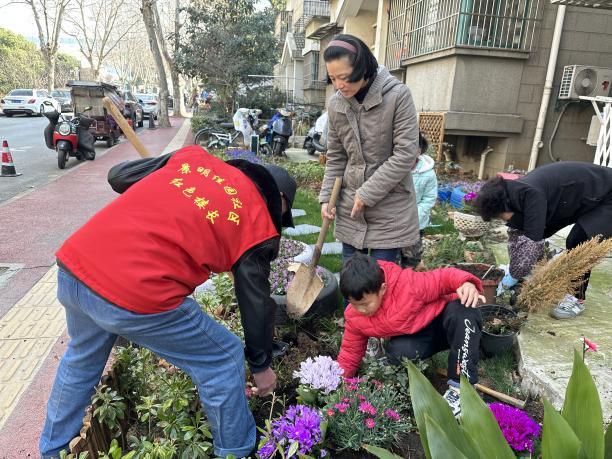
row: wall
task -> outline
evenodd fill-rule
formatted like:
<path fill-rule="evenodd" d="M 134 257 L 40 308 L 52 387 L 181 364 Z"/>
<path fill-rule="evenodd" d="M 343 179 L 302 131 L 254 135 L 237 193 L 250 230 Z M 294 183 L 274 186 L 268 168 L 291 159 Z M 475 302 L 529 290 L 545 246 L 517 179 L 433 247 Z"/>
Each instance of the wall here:
<path fill-rule="evenodd" d="M 456 60 L 455 57 L 446 58 L 422 62 L 414 65 L 410 65 L 406 68 L 405 83 L 411 89 L 415 105 L 417 111 L 447 111 L 451 109 L 451 101 L 453 94 L 453 90 Z"/>
<path fill-rule="evenodd" d="M 372 26 L 377 20 L 377 16 L 376 12 L 368 11 L 360 11 L 356 17 L 348 17 L 345 22 L 343 33 L 354 35 L 361 39 L 369 46 L 373 46 L 375 42 L 375 30 Z"/>
<path fill-rule="evenodd" d="M 547 151 L 547 145 L 560 113 L 554 110 L 564 65 L 581 64 L 612 68 L 612 11 L 587 8 L 567 7 L 551 97 L 543 135 L 544 148 L 539 151 L 538 166 L 552 162 Z M 511 139 L 506 159 L 506 165 L 513 163 L 525 168 L 527 167 L 542 95 L 556 15 L 557 6 L 545 2 L 543 24 L 537 52 L 531 55 L 523 70 L 519 95 L 518 112 L 526 119 L 522 135 Z M 593 162 L 595 148 L 588 146 L 582 138 L 586 138 L 591 118 L 594 114 L 593 107 L 585 102 L 568 106 L 560 123 L 553 145 L 553 154 L 560 159 Z"/>

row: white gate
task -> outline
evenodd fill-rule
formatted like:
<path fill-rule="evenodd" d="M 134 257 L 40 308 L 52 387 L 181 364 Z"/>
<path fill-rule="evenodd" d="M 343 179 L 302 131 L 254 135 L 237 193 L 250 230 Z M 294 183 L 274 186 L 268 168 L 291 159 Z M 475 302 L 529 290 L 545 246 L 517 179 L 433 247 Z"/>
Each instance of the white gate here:
<path fill-rule="evenodd" d="M 595 156 L 594 163 L 604 166 L 612 167 L 612 97 L 605 97 L 600 96 L 596 97 L 579 97 L 583 100 L 589 100 L 592 104 L 598 119 L 601 125 L 600 127 Z M 598 103 L 603 104 L 603 110 L 600 110 Z"/>

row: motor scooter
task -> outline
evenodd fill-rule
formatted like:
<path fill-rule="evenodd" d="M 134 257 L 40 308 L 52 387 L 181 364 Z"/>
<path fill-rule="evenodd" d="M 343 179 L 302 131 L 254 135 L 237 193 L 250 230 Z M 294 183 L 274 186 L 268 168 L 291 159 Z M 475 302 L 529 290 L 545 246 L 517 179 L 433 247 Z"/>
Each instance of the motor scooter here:
<path fill-rule="evenodd" d="M 96 152 L 94 146 L 95 139 L 89 130 L 94 120 L 81 113 L 70 119 L 54 110 L 44 112 L 45 117 L 49 120 L 49 125 L 45 128 L 44 133 L 45 142 L 48 148 L 57 151 L 58 168 L 63 169 L 71 156 L 81 160 L 94 160 Z M 92 108 L 86 107 L 84 113 Z"/>
<path fill-rule="evenodd" d="M 317 151 L 324 154 L 326 151 L 327 126 L 328 120 L 328 115 L 326 111 L 317 119 L 315 124 L 309 131 L 304 141 L 303 147 L 309 155 L 314 155 Z"/>
<path fill-rule="evenodd" d="M 274 156 L 283 156 L 289 144 L 289 138 L 293 135 L 291 113 L 285 110 L 280 110 L 280 117 L 273 122 L 272 126 L 271 139 L 272 151 Z"/>

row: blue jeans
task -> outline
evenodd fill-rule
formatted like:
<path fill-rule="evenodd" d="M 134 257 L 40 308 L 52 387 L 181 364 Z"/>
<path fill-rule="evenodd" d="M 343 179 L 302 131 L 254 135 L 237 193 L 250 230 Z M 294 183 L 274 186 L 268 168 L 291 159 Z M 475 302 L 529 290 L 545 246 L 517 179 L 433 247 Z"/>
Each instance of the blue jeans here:
<path fill-rule="evenodd" d="M 203 312 L 195 300 L 187 297 L 177 309 L 155 314 L 137 314 L 113 305 L 100 297 L 66 271 L 60 269 L 58 275 L 58 298 L 64 307 L 70 339 L 67 350 L 60 363 L 48 404 L 46 420 L 39 445 L 42 458 L 59 457 L 59 451 L 68 448 L 68 444 L 80 431 L 85 410 L 99 381 L 116 338 L 120 335 L 150 350 L 186 372 L 197 387 L 213 436 L 215 455 L 222 457 L 232 454 L 239 458 L 250 454 L 255 445 L 256 437 L 255 423 L 245 395 L 245 373 L 243 345 L 241 340 Z"/>
<path fill-rule="evenodd" d="M 360 252 L 365 254 L 369 254 L 373 259 L 386 261 L 396 262 L 399 254 L 400 248 L 386 249 L 357 249 L 349 244 L 343 243 L 342 248 L 342 261 L 343 265 L 347 262 L 349 258 L 353 256 L 355 252 Z"/>

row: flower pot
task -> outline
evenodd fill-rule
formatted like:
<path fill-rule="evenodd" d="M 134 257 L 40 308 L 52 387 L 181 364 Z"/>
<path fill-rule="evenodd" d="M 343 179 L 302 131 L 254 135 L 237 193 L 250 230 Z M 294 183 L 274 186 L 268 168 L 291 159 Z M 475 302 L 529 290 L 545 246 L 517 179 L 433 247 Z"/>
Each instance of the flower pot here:
<path fill-rule="evenodd" d="M 460 187 L 455 187 L 452 191 L 450 198 L 450 203 L 453 207 L 458 209 L 462 208 L 464 204 L 463 200 L 464 196 L 468 193 L 463 192 Z"/>
<path fill-rule="evenodd" d="M 480 279 L 483 287 L 483 294 L 486 298 L 486 302 L 491 304 L 495 302 L 497 287 L 505 274 L 503 270 L 495 267 L 490 269 L 492 265 L 481 263 L 458 263 L 452 266 L 470 273 L 474 275 Z M 486 275 L 485 279 L 481 279 Z"/>
<path fill-rule="evenodd" d="M 483 236 L 489 227 L 489 223 L 485 221 L 479 216 L 456 211 L 453 214 L 454 226 L 460 233 L 467 237 L 479 237 Z"/>
<path fill-rule="evenodd" d="M 480 346 L 483 353 L 486 357 L 490 357 L 501 354 L 506 351 L 512 348 L 516 339 L 517 331 L 513 331 L 502 334 L 494 334 L 484 330 L 485 323 L 492 318 L 498 318 L 502 319 L 509 318 L 516 318 L 517 314 L 512 310 L 506 307 L 494 304 L 486 304 L 479 307 L 483 320 L 483 329 L 481 337 L 481 342 Z"/>
<path fill-rule="evenodd" d="M 334 274 L 328 270 L 323 268 L 323 272 L 321 276 L 325 285 L 322 290 L 311 307 L 304 316 L 305 320 L 330 316 L 342 306 L 342 299 L 337 280 Z M 286 305 L 287 299 L 286 295 L 271 295 L 277 305 L 275 320 L 275 325 L 282 325 L 291 320 L 286 313 Z"/>

